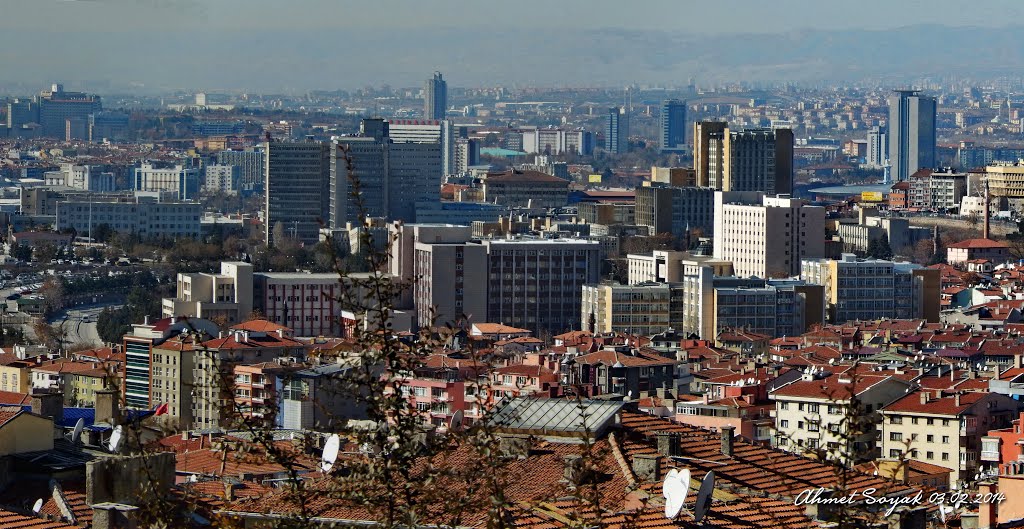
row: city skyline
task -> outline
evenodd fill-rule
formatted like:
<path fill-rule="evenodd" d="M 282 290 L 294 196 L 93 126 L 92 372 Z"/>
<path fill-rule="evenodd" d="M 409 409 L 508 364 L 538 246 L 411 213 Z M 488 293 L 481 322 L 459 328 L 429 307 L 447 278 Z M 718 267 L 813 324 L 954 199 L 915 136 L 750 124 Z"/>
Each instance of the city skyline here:
<path fill-rule="evenodd" d="M 176 89 L 303 92 L 311 89 L 354 88 L 380 82 L 406 86 L 420 85 L 425 71 L 442 70 L 455 86 L 477 86 L 498 83 L 561 85 L 570 80 L 585 86 L 621 86 L 635 82 L 682 85 L 692 76 L 700 83 L 743 80 L 804 82 L 891 77 L 895 84 L 922 76 L 947 74 L 951 63 L 971 65 L 965 74 L 993 76 L 1018 72 L 1024 63 L 1012 29 L 991 23 L 1024 15 L 1024 6 L 1006 2 L 984 2 L 950 24 L 943 13 L 956 8 L 952 2 L 931 3 L 928 10 L 913 9 L 921 3 L 904 3 L 886 8 L 887 17 L 866 17 L 883 3 L 871 2 L 838 17 L 835 9 L 793 0 L 768 7 L 753 5 L 738 10 L 716 5 L 684 6 L 661 2 L 637 8 L 610 4 L 599 10 L 574 2 L 544 7 L 545 17 L 528 16 L 540 3 L 531 1 L 515 10 L 466 7 L 453 16 L 448 10 L 388 2 L 351 11 L 339 5 L 312 0 L 292 4 L 306 9 L 283 9 L 262 1 L 242 9 L 238 1 L 203 3 L 188 0 L 133 3 L 116 0 L 7 2 L 5 21 L 0 21 L 0 47 L 13 51 L 0 55 L 0 67 L 19 72 L 18 79 L 38 84 L 64 79 L 73 90 L 84 84 L 148 92 Z M 984 50 L 1003 48 L 1001 57 L 988 57 Z M 904 49 L 897 57 L 884 52 L 895 46 Z M 371 38 L 378 44 L 371 48 L 360 47 Z M 798 10 L 802 17 L 783 16 Z M 935 41 L 937 31 L 947 38 Z"/>

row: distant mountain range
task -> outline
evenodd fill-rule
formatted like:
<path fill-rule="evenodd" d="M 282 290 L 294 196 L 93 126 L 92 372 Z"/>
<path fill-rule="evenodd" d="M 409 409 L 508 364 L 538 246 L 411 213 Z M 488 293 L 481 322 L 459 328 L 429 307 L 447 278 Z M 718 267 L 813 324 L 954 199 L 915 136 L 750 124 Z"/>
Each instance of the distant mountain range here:
<path fill-rule="evenodd" d="M 179 32 L 96 32 L 84 31 L 44 32 L 8 31 L 0 34 L 0 68 L 6 81 L 67 81 L 70 88 L 83 79 L 118 90 L 140 82 L 153 91 L 173 88 L 303 92 L 310 89 L 355 88 L 368 85 L 418 86 L 433 70 L 441 70 L 452 85 L 623 86 L 632 82 L 684 85 L 691 76 L 700 84 L 718 81 L 816 81 L 877 79 L 899 83 L 927 77 L 987 79 L 1002 76 L 1019 76 L 1024 66 L 1024 49 L 1017 29 L 952 27 L 925 25 L 882 31 L 830 31 L 804 30 L 777 34 L 761 33 L 703 36 L 683 33 L 568 27 L 562 31 L 500 26 L 414 31 L 383 28 L 330 31 L 236 31 L 200 32 L 184 28 Z"/>

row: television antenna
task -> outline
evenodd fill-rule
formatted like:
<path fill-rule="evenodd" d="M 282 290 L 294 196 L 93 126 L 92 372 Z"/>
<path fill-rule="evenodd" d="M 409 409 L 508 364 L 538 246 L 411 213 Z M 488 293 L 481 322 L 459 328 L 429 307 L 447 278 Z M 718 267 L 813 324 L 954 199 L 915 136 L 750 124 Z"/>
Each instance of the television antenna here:
<path fill-rule="evenodd" d="M 118 424 L 113 430 L 108 442 L 108 450 L 113 453 L 116 453 L 119 446 L 122 440 L 123 432 L 122 426 Z"/>
<path fill-rule="evenodd" d="M 711 506 L 712 494 L 715 483 L 715 476 L 713 471 L 708 471 L 703 479 L 695 502 L 694 513 L 694 521 L 699 523 L 703 520 Z"/>
<path fill-rule="evenodd" d="M 340 448 L 340 437 L 336 434 L 332 434 L 327 440 L 323 449 L 321 459 L 321 469 L 324 473 L 328 473 L 332 468 L 337 459 Z"/>
<path fill-rule="evenodd" d="M 667 474 L 663 482 L 663 494 L 666 499 L 665 504 L 665 517 L 673 521 L 678 515 L 685 503 L 689 488 L 690 476 L 690 470 L 686 469 L 680 471 L 676 469 L 671 469 Z"/>
<path fill-rule="evenodd" d="M 43 498 L 38 498 L 40 499 L 37 499 L 32 508 L 33 515 L 34 514 L 39 514 L 43 506 L 44 502 Z"/>

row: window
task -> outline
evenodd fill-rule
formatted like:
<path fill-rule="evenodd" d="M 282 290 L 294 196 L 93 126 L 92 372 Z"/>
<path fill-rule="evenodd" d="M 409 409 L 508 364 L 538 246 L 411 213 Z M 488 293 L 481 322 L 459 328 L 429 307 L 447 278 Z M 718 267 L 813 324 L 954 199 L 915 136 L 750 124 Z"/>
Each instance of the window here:
<path fill-rule="evenodd" d="M 890 432 L 890 441 L 902 441 L 902 433 L 900 432 Z"/>
<path fill-rule="evenodd" d="M 902 418 L 901 416 L 895 416 L 891 417 L 890 422 L 892 424 L 901 424 L 903 423 Z"/>
<path fill-rule="evenodd" d="M 808 424 L 808 431 L 811 432 L 818 432 L 820 427 L 819 428 L 819 423 L 816 421 L 809 421 Z"/>
<path fill-rule="evenodd" d="M 934 459 L 934 453 L 931 451 L 927 451 L 926 454 L 926 459 L 930 460 Z"/>
<path fill-rule="evenodd" d="M 933 443 L 934 441 L 934 435 L 929 434 L 929 435 L 926 436 L 926 441 L 929 443 Z"/>
<path fill-rule="evenodd" d="M 818 413 L 819 409 L 819 405 L 815 403 L 810 403 L 812 404 L 808 404 L 808 411 L 811 413 Z"/>
<path fill-rule="evenodd" d="M 934 425 L 934 419 L 930 418 L 928 418 L 927 421 L 927 425 L 932 426 L 930 425 Z"/>
<path fill-rule="evenodd" d="M 890 458 L 897 458 L 901 457 L 902 453 L 902 451 L 898 449 L 890 449 L 890 450 L 889 454 Z"/>
<path fill-rule="evenodd" d="M 912 424 L 917 425 L 918 423 L 918 419 L 917 417 L 913 417 L 911 420 Z"/>
<path fill-rule="evenodd" d="M 948 461 L 949 459 L 949 455 L 947 452 L 943 452 L 942 455 L 941 460 L 944 461 Z"/>
<path fill-rule="evenodd" d="M 949 436 L 942 436 L 942 443 L 944 444 L 948 444 L 950 439 Z"/>
<path fill-rule="evenodd" d="M 789 426 L 789 421 L 784 419 L 782 420 L 780 420 L 780 427 L 783 428 L 788 428 Z"/>
<path fill-rule="evenodd" d="M 789 408 L 789 403 L 787 402 L 780 402 L 779 405 L 780 410 L 788 410 Z"/>

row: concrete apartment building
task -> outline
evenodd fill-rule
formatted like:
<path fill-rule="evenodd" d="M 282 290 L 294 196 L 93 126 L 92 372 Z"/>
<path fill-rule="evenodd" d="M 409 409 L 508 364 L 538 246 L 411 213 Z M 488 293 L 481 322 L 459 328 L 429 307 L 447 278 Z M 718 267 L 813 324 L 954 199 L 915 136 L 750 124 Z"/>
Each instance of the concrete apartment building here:
<path fill-rule="evenodd" d="M 243 193 L 262 192 L 265 178 L 264 164 L 265 160 L 265 154 L 259 147 L 246 150 L 224 150 L 216 153 L 216 165 L 238 166 L 241 174 L 241 189 Z"/>
<path fill-rule="evenodd" d="M 858 258 L 853 254 L 843 254 L 841 259 L 806 259 L 801 262 L 800 278 L 809 283 L 825 287 L 825 300 L 829 323 L 843 323 L 849 321 L 870 321 L 884 318 L 893 319 L 910 319 L 923 318 L 931 322 L 937 322 L 940 293 L 939 271 L 923 267 L 912 263 Z"/>
<path fill-rule="evenodd" d="M 158 401 L 153 397 L 151 381 L 154 375 L 154 349 L 170 339 L 183 334 L 208 335 L 213 336 L 219 332 L 218 326 L 212 322 L 199 318 L 166 318 L 152 322 L 147 319 L 141 323 L 131 325 L 133 330 L 122 338 L 122 346 L 126 356 L 126 364 L 123 379 L 124 402 L 128 407 L 146 409 L 151 409 L 156 405 L 167 401 Z M 187 376 L 182 373 L 175 372 L 174 376 Z M 167 373 L 166 366 L 160 373 Z"/>
<path fill-rule="evenodd" d="M 202 347 L 194 352 L 192 384 L 192 427 L 196 429 L 231 427 L 238 418 L 234 413 L 228 413 L 234 403 L 234 395 L 225 395 L 222 376 L 233 376 L 235 365 L 250 364 L 287 359 L 291 361 L 301 361 L 305 359 L 306 345 L 294 339 L 289 328 L 263 320 L 253 320 L 231 327 L 227 334 L 202 342 Z"/>
<path fill-rule="evenodd" d="M 186 316 L 218 321 L 222 320 L 229 324 L 239 324 L 253 312 L 253 268 L 251 264 L 242 262 L 222 262 L 220 274 L 202 273 L 179 273 L 177 279 L 176 297 L 162 299 L 162 311 L 164 317 Z"/>
<path fill-rule="evenodd" d="M 264 207 L 265 223 L 264 240 L 269 245 L 275 245 L 275 230 L 304 244 L 311 245 L 318 243 L 320 229 L 329 219 L 332 147 L 326 143 L 309 141 L 305 142 L 269 142 L 263 144 L 264 160 Z"/>
<path fill-rule="evenodd" d="M 560 128 L 529 128 L 522 131 L 523 139 L 523 151 L 531 154 L 554 155 L 562 155 L 570 152 L 580 155 L 593 155 L 594 142 L 592 133 L 584 130 L 568 130 Z"/>
<path fill-rule="evenodd" d="M 203 190 L 208 193 L 222 193 L 228 195 L 235 195 L 241 192 L 243 188 L 242 184 L 241 167 L 234 165 L 208 165 L 203 168 L 204 175 Z"/>
<path fill-rule="evenodd" d="M 55 226 L 58 231 L 73 230 L 80 234 L 89 235 L 99 226 L 105 225 L 117 232 L 127 234 L 135 234 L 142 238 L 160 237 L 173 238 L 183 237 L 194 238 L 201 236 L 202 205 L 196 202 L 159 202 L 150 197 L 126 197 L 111 200 L 93 199 L 92 197 L 80 196 L 69 200 L 56 202 Z"/>
<path fill-rule="evenodd" d="M 556 333 L 578 329 L 580 319 L 582 286 L 598 282 L 601 251 L 599 242 L 574 239 L 516 239 L 512 240 L 485 240 L 480 243 L 487 248 L 487 298 L 488 302 L 487 321 L 529 329 L 536 332 L 549 331 Z"/>
<path fill-rule="evenodd" d="M 711 187 L 723 191 L 757 191 L 770 195 L 792 193 L 793 185 L 794 138 L 791 128 L 730 130 L 728 124 L 720 122 L 697 122 L 694 128 L 694 163 L 698 186 Z"/>
<path fill-rule="evenodd" d="M 734 275 L 731 261 L 720 260 L 709 256 L 692 254 L 688 252 L 676 251 L 656 250 L 648 254 L 627 254 L 628 280 L 629 285 L 652 282 L 663 283 L 677 283 L 683 281 L 684 277 L 696 275 L 700 267 L 710 267 L 712 275 L 725 277 Z"/>
<path fill-rule="evenodd" d="M 64 186 L 78 190 L 100 193 L 116 192 L 116 178 L 109 165 L 82 165 L 66 163 L 60 165 L 60 170 L 46 173 L 44 177 L 47 186 Z"/>
<path fill-rule="evenodd" d="M 671 295 L 671 285 L 664 283 L 648 283 L 644 284 L 628 285 L 610 284 L 586 285 L 582 287 L 581 318 L 580 329 L 596 333 L 608 333 L 617 332 L 647 336 L 664 332 L 674 325 L 670 318 Z"/>
<path fill-rule="evenodd" d="M 177 165 L 173 167 L 165 168 L 154 167 L 151 162 L 145 162 L 133 170 L 134 191 L 153 192 L 169 192 L 174 194 L 178 200 L 189 200 L 195 198 L 201 187 L 199 169 Z"/>
<path fill-rule="evenodd" d="M 936 116 L 937 104 L 935 98 L 921 95 L 919 90 L 897 90 L 888 98 L 889 112 L 888 126 L 889 156 L 892 167 L 891 174 L 894 181 L 905 181 L 921 168 L 931 168 L 936 166 Z"/>
<path fill-rule="evenodd" d="M 968 192 L 968 178 L 966 173 L 955 173 L 952 169 L 934 170 L 925 168 L 918 171 L 909 176 L 908 207 L 923 210 L 933 210 L 945 213 L 955 212 L 959 211 L 962 199 Z"/>
<path fill-rule="evenodd" d="M 484 195 L 484 202 L 494 203 L 513 207 L 556 208 L 565 206 L 568 200 L 570 181 L 537 171 L 510 169 L 500 173 L 488 173 L 482 184 Z"/>
<path fill-rule="evenodd" d="M 868 167 L 877 168 L 885 166 L 889 160 L 888 151 L 888 140 L 886 127 L 876 126 L 870 129 L 867 134 L 867 146 L 865 159 L 865 163 Z"/>
<path fill-rule="evenodd" d="M 825 211 L 823 207 L 809 206 L 802 200 L 785 197 L 770 197 L 758 192 L 716 192 L 714 212 L 714 258 L 732 261 L 736 275 L 742 276 L 755 276 L 764 278 L 793 276 L 799 273 L 801 260 L 806 258 L 825 257 Z"/>
<path fill-rule="evenodd" d="M 416 322 L 418 326 L 457 324 L 463 317 L 482 322 L 487 313 L 487 248 L 481 244 L 466 242 L 443 243 L 439 242 L 416 242 L 414 248 L 414 263 L 415 279 L 413 285 L 413 303 L 416 310 Z"/>
<path fill-rule="evenodd" d="M 842 241 L 844 252 L 865 252 L 869 249 L 871 242 L 885 237 L 893 251 L 902 255 L 908 255 L 919 241 L 931 238 L 933 234 L 932 229 L 925 227 L 911 227 L 907 218 L 877 217 L 877 210 L 870 208 L 860 208 L 858 219 L 841 219 L 836 222 L 835 228 Z"/>
<path fill-rule="evenodd" d="M 707 187 L 679 187 L 656 183 L 651 183 L 635 189 L 635 206 L 636 224 L 649 227 L 654 234 L 669 233 L 676 237 L 685 236 L 689 230 L 699 229 L 706 233 L 710 233 L 714 216 L 714 189 Z"/>
<path fill-rule="evenodd" d="M 880 374 L 854 374 L 855 368 L 839 367 L 848 371 L 832 373 L 828 371 L 805 372 L 800 379 L 775 389 L 768 397 L 775 402 L 775 427 L 774 446 L 791 452 L 802 453 L 811 450 L 826 450 L 830 458 L 848 463 L 877 458 L 879 451 L 877 444 L 882 417 L 880 410 L 905 395 L 914 388 L 914 384 L 896 376 Z M 859 418 L 861 434 L 855 435 L 850 421 L 842 419 L 853 416 Z M 855 399 L 859 406 L 856 410 L 849 409 Z"/>
<path fill-rule="evenodd" d="M 1011 206 L 1019 208 L 1024 202 L 1024 163 L 1018 161 L 1016 162 L 996 163 L 985 166 L 983 178 L 987 181 L 991 197 L 1003 198 L 1007 199 Z"/>
<path fill-rule="evenodd" d="M 947 394 L 939 390 L 919 389 L 884 407 L 881 413 L 883 418 L 879 443 L 882 457 L 895 458 L 903 457 L 951 468 L 950 483 L 962 490 L 964 482 L 975 482 L 974 476 L 981 468 L 982 437 L 990 430 L 1009 427 L 1019 412 L 1019 403 L 1008 396 L 997 393 L 977 392 Z"/>

